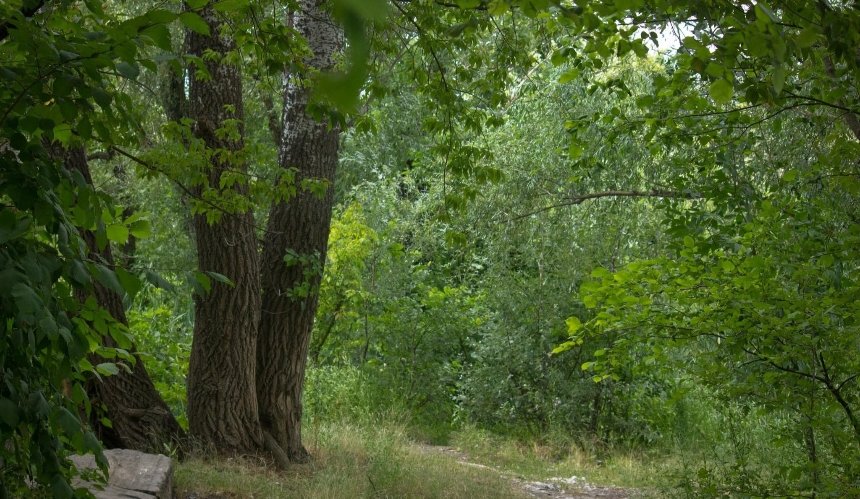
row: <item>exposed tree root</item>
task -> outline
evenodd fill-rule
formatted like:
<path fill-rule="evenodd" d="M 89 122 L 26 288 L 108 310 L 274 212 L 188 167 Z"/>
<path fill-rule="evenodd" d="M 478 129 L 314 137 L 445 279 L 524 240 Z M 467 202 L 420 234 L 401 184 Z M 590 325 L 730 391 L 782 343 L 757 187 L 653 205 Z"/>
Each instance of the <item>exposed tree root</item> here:
<path fill-rule="evenodd" d="M 274 458 L 279 467 L 284 469 L 288 468 L 291 462 L 290 458 L 277 441 L 267 430 L 263 430 L 264 445 Z"/>

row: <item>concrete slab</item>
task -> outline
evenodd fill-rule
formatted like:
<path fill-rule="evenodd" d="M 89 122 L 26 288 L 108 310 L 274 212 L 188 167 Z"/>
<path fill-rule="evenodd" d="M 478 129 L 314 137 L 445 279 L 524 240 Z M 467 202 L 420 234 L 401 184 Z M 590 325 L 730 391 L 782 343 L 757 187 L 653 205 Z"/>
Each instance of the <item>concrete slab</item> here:
<path fill-rule="evenodd" d="M 137 451 L 125 449 L 112 449 L 104 451 L 109 464 L 109 480 L 107 485 L 100 491 L 96 485 L 79 479 L 72 485 L 77 487 L 86 486 L 99 499 L 172 499 L 172 485 L 173 469 L 171 459 L 163 455 L 149 454 Z M 96 465 L 92 454 L 82 456 L 75 456 L 71 459 L 79 470 L 94 469 Z"/>

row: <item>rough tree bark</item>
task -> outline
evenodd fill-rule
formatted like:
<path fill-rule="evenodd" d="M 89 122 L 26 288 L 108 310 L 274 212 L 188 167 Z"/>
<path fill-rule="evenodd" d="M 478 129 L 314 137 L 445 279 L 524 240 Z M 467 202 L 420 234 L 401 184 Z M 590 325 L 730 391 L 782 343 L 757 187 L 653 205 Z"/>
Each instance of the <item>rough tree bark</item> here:
<path fill-rule="evenodd" d="M 104 377 L 100 380 L 92 379 L 88 384 L 88 391 L 94 406 L 104 404 L 107 408 L 107 416 L 112 423 L 110 428 L 96 420 L 92 422 L 104 445 L 110 448 L 126 448 L 144 451 L 162 451 L 165 443 L 179 444 L 185 434 L 156 389 L 141 359 L 135 355 L 136 362 L 131 368 L 131 373 L 121 369 L 117 375 Z M 119 322 L 127 326 L 128 322 L 120 295 L 96 282 L 93 292 L 97 302 Z M 79 172 L 91 186 L 92 180 L 86 155 L 81 146 L 63 151 L 57 151 L 57 155 L 62 157 L 66 170 Z M 87 246 L 89 258 L 110 267 L 115 264 L 109 243 L 100 251 L 95 236 L 91 231 L 82 230 L 81 235 Z M 111 338 L 104 337 L 105 346 L 116 346 Z"/>
<path fill-rule="evenodd" d="M 325 180 L 330 185 L 322 198 L 305 190 L 286 202 L 276 203 L 271 207 L 263 251 L 262 268 L 263 299 L 257 362 L 257 390 L 262 425 L 286 451 L 291 461 L 300 462 L 310 459 L 301 439 L 302 393 L 310 335 L 318 300 L 318 290 L 326 255 L 333 203 L 333 184 L 338 158 L 339 130 L 326 120 L 318 121 L 307 114 L 309 91 L 306 85 L 286 74 L 279 156 L 279 166 L 298 169 L 297 182 L 307 179 Z M 324 2 L 319 0 L 302 0 L 292 20 L 296 29 L 306 38 L 313 55 L 308 65 L 315 70 L 330 70 L 343 44 L 341 30 L 323 9 Z M 296 262 L 284 262 L 288 250 L 300 256 Z M 293 292 L 300 286 L 309 291 L 302 293 Z"/>
<path fill-rule="evenodd" d="M 213 281 L 210 293 L 196 296 L 194 336 L 188 375 L 188 416 L 191 435 L 201 444 L 219 453 L 254 453 L 263 448 L 263 436 L 259 421 L 255 386 L 256 340 L 260 315 L 260 275 L 258 249 L 252 211 L 238 213 L 222 213 L 219 220 L 210 225 L 204 215 L 194 215 L 193 222 L 199 270 L 217 272 L 229 278 L 234 286 Z M 234 42 L 222 29 L 222 24 L 212 8 L 208 7 L 199 12 L 209 25 L 211 37 L 188 31 L 186 41 L 189 54 L 200 57 L 211 50 L 205 62 L 210 78 L 199 78 L 195 71 L 191 71 L 188 113 L 194 121 L 193 129 L 195 136 L 203 140 L 209 150 L 242 150 L 244 132 L 241 122 L 244 118 L 240 68 L 224 60 L 224 55 L 235 49 Z M 207 181 L 210 187 L 219 188 L 220 179 L 227 169 L 246 172 L 247 164 L 229 164 L 218 154 L 212 156 Z M 239 120 L 240 134 L 232 139 L 215 133 L 229 119 Z M 238 184 L 232 188 L 246 195 L 247 187 Z"/>

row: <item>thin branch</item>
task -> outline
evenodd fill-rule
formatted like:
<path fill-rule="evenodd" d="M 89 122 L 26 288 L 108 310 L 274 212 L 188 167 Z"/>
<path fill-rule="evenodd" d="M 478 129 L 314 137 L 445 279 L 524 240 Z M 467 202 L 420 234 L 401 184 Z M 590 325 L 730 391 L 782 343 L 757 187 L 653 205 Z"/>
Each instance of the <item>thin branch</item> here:
<path fill-rule="evenodd" d="M 448 8 L 453 8 L 461 10 L 487 11 L 487 6 L 485 2 L 480 2 L 477 6 L 469 8 L 465 8 L 456 3 L 448 2 L 440 0 L 435 0 L 434 2 L 436 5 Z M 399 8 L 399 4 L 408 4 L 412 2 L 412 0 L 392 0 L 394 5 Z"/>
<path fill-rule="evenodd" d="M 685 192 L 654 189 L 646 191 L 623 191 L 615 190 L 598 192 L 575 196 L 570 197 L 561 202 L 552 205 L 546 206 L 536 210 L 516 216 L 508 220 L 510 222 L 515 221 L 556 208 L 577 205 L 589 200 L 610 197 L 643 197 L 666 198 L 689 199 L 699 199 L 703 197 L 699 194 L 691 192 Z"/>
<path fill-rule="evenodd" d="M 109 148 L 115 151 L 119 154 L 151 171 L 158 173 L 165 176 L 179 188 L 183 193 L 196 200 L 200 201 L 218 211 L 224 214 L 231 215 L 236 214 L 196 194 L 181 182 L 172 178 L 159 168 L 140 158 L 114 145 Z M 251 224 L 256 229 L 257 225 Z"/>
<path fill-rule="evenodd" d="M 787 91 L 786 94 L 790 97 L 796 99 L 803 100 L 815 103 L 823 106 L 832 108 L 846 112 L 852 114 L 856 114 L 856 110 L 842 105 L 829 102 L 810 96 L 797 94 Z"/>
<path fill-rule="evenodd" d="M 106 161 L 112 159 L 116 156 L 116 150 L 112 148 L 104 151 L 91 152 L 87 156 L 87 161 L 98 160 L 104 160 Z"/>
<path fill-rule="evenodd" d="M 844 386 L 845 385 L 850 382 L 860 377 L 860 373 L 851 376 L 847 378 L 840 383 L 835 387 L 837 392 L 840 392 Z"/>
<path fill-rule="evenodd" d="M 826 386 L 829 380 L 818 375 L 783 366 L 777 363 L 773 360 L 757 352 L 744 347 L 743 349 L 746 353 L 762 360 L 777 370 L 820 382 Z"/>

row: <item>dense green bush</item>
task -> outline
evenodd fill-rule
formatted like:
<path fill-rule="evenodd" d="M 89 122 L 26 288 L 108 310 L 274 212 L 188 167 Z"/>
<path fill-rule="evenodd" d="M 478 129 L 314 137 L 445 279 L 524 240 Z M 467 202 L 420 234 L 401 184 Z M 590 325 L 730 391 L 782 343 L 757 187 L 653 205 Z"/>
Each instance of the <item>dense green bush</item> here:
<path fill-rule="evenodd" d="M 186 404 L 186 385 L 185 380 L 190 356 L 193 326 L 190 314 L 183 302 L 176 293 L 153 287 L 148 287 L 141 293 L 140 302 L 128 312 L 129 329 L 136 342 L 136 346 L 157 389 L 183 427 L 187 429 Z"/>

